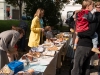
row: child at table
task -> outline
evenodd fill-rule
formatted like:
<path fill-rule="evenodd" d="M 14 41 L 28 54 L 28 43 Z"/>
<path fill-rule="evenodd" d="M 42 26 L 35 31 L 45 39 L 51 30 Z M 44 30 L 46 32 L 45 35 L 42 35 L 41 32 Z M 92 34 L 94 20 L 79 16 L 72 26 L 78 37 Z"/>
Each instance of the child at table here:
<path fill-rule="evenodd" d="M 45 32 L 46 38 L 46 40 L 49 41 L 51 40 L 49 39 L 53 38 L 53 35 L 52 30 L 50 26 L 46 26 L 45 29 L 46 34 Z"/>

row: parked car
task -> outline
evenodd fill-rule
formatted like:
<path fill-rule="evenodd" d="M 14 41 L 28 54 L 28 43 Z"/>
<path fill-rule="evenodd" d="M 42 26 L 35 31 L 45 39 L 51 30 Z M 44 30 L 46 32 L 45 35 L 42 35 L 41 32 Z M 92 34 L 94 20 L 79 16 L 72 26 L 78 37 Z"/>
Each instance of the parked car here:
<path fill-rule="evenodd" d="M 32 20 L 32 17 L 30 16 L 22 16 L 22 20 Z"/>

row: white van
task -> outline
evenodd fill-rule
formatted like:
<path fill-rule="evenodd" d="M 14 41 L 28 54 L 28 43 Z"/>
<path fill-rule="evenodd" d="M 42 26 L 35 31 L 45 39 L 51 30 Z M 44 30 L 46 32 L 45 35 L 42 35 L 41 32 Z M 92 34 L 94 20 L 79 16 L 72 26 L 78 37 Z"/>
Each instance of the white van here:
<path fill-rule="evenodd" d="M 72 0 L 72 2 L 71 0 L 69 4 L 64 4 L 62 9 L 60 10 L 62 22 L 63 22 L 63 25 L 67 25 L 65 23 L 66 19 L 70 17 L 71 15 L 72 17 L 73 12 L 76 10 L 82 9 L 80 8 L 82 7 L 81 4 L 75 4 L 75 1 Z"/>

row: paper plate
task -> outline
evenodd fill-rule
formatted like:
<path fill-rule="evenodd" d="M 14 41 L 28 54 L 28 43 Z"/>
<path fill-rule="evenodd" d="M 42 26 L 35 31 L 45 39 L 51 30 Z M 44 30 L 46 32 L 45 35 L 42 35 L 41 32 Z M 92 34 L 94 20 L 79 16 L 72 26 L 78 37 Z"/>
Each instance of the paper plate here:
<path fill-rule="evenodd" d="M 49 62 L 45 60 L 43 61 L 42 59 L 39 64 L 42 65 L 49 65 Z"/>
<path fill-rule="evenodd" d="M 31 65 L 29 66 L 37 65 L 40 63 L 38 62 L 33 62 L 29 63 Z"/>

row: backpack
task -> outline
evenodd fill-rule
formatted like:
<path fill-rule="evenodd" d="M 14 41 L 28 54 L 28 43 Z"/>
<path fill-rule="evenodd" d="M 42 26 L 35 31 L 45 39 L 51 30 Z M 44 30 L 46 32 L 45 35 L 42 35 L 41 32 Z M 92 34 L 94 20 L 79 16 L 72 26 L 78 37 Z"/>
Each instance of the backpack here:
<path fill-rule="evenodd" d="M 66 19 L 65 23 L 71 28 L 74 28 L 75 22 L 73 16 L 72 14 L 72 16 L 67 19 Z"/>
<path fill-rule="evenodd" d="M 23 30 L 24 28 L 25 33 L 27 30 L 28 26 L 26 22 L 22 20 L 21 20 L 19 24 L 19 28 L 20 26 Z"/>

